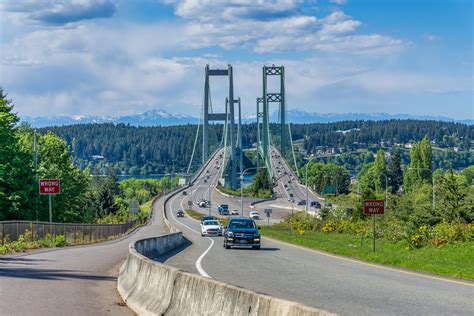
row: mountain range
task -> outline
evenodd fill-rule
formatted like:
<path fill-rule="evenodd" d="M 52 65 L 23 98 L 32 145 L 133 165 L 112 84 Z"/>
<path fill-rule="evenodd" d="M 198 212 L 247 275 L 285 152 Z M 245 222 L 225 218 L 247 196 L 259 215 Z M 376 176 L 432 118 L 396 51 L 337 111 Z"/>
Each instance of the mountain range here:
<path fill-rule="evenodd" d="M 43 127 L 81 124 L 100 123 L 129 124 L 133 126 L 155 126 L 159 125 L 164 126 L 177 125 L 196 124 L 200 121 L 198 117 L 182 114 L 171 114 L 163 109 L 149 111 L 139 114 L 115 117 L 103 116 L 57 116 L 47 117 L 43 116 L 33 117 L 25 116 L 21 117 L 21 121 L 27 122 L 33 127 L 39 128 Z M 287 117 L 290 122 L 302 124 L 307 123 L 327 123 L 339 121 L 354 120 L 366 120 L 375 121 L 397 119 L 402 119 L 431 120 L 463 123 L 470 125 L 474 125 L 474 119 L 469 118 L 462 120 L 458 120 L 447 117 L 435 115 L 419 115 L 399 114 L 377 113 L 320 113 L 310 112 L 300 109 L 290 109 L 287 113 Z M 255 115 L 246 115 L 241 119 L 245 123 L 250 123 L 255 122 Z M 278 112 L 272 112 L 270 119 L 272 121 L 278 121 Z"/>

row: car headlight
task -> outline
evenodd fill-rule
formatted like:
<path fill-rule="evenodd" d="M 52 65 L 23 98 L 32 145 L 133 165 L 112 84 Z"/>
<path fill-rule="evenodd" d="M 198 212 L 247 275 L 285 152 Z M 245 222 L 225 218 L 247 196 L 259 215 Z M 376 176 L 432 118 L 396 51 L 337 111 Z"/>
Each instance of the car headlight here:
<path fill-rule="evenodd" d="M 234 236 L 233 232 L 227 232 L 227 236 L 230 237 L 234 237 Z"/>

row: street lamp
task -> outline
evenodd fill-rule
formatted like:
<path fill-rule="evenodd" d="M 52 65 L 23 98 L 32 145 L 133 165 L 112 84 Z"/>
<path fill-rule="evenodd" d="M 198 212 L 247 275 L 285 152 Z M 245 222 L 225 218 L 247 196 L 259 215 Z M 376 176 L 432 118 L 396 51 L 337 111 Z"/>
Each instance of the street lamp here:
<path fill-rule="evenodd" d="M 430 172 L 432 176 L 432 209 L 434 213 L 435 205 L 435 192 L 434 187 L 435 189 L 435 183 L 434 174 L 432 170 L 427 168 L 423 168 L 415 167 L 416 168 L 410 167 L 409 170 L 426 170 L 430 171 Z"/>
<path fill-rule="evenodd" d="M 267 167 L 263 166 L 265 167 L 251 167 L 247 168 L 241 172 L 240 178 L 240 182 L 241 200 L 241 215 L 244 216 L 243 209 L 243 182 L 245 173 L 249 170 L 265 169 Z"/>

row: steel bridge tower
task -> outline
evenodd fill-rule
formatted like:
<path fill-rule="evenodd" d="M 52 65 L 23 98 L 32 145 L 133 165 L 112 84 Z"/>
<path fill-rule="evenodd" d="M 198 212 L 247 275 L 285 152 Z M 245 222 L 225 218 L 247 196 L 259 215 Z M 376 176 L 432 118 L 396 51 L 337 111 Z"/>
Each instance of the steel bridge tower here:
<path fill-rule="evenodd" d="M 272 140 L 271 137 L 269 119 L 270 121 L 269 103 L 279 103 L 280 147 L 281 154 L 285 156 L 288 149 L 288 133 L 286 129 L 286 104 L 284 78 L 284 66 L 272 66 L 263 66 L 263 94 L 261 98 L 257 98 L 257 148 L 259 155 L 257 155 L 257 166 L 260 166 L 259 156 L 261 157 L 270 177 L 273 178 L 273 172 L 271 166 L 271 153 L 270 148 Z M 280 92 L 268 92 L 268 76 L 280 76 Z"/>
<path fill-rule="evenodd" d="M 230 186 L 233 190 L 237 188 L 237 148 L 236 129 L 234 104 L 239 103 L 239 100 L 234 99 L 233 80 L 233 73 L 232 66 L 229 64 L 227 69 L 210 69 L 209 65 L 206 65 L 205 70 L 204 102 L 203 123 L 202 163 L 205 163 L 209 157 L 209 122 L 214 121 L 223 121 L 229 126 L 230 142 L 229 146 L 230 148 Z M 210 88 L 209 77 L 213 76 L 227 76 L 229 81 L 229 87 L 228 96 L 226 99 L 226 109 L 225 113 L 210 113 Z M 225 133 L 223 137 L 227 137 L 227 133 Z M 232 103 L 228 101 L 232 99 Z M 241 153 L 241 149 L 240 147 L 239 153 Z M 226 166 L 222 166 L 223 170 Z M 241 142 L 238 143 L 241 147 Z"/>

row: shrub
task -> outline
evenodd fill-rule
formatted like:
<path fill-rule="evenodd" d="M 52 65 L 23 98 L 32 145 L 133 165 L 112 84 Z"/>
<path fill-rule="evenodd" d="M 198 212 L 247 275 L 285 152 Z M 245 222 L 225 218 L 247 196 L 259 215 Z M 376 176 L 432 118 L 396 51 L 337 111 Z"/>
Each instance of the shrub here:
<path fill-rule="evenodd" d="M 324 226 L 322 229 L 322 231 L 328 233 L 332 232 L 336 230 L 336 224 L 333 220 L 329 220 Z"/>
<path fill-rule="evenodd" d="M 431 243 L 436 246 L 440 246 L 444 244 L 449 244 L 458 241 L 462 242 L 472 240 L 474 235 L 474 227 L 473 223 L 467 224 L 443 221 L 444 222 L 440 223 L 433 227 L 432 231 L 432 236 Z"/>
<path fill-rule="evenodd" d="M 65 236 L 61 234 L 56 236 L 55 235 L 54 242 L 55 247 L 63 247 L 67 245 Z"/>

